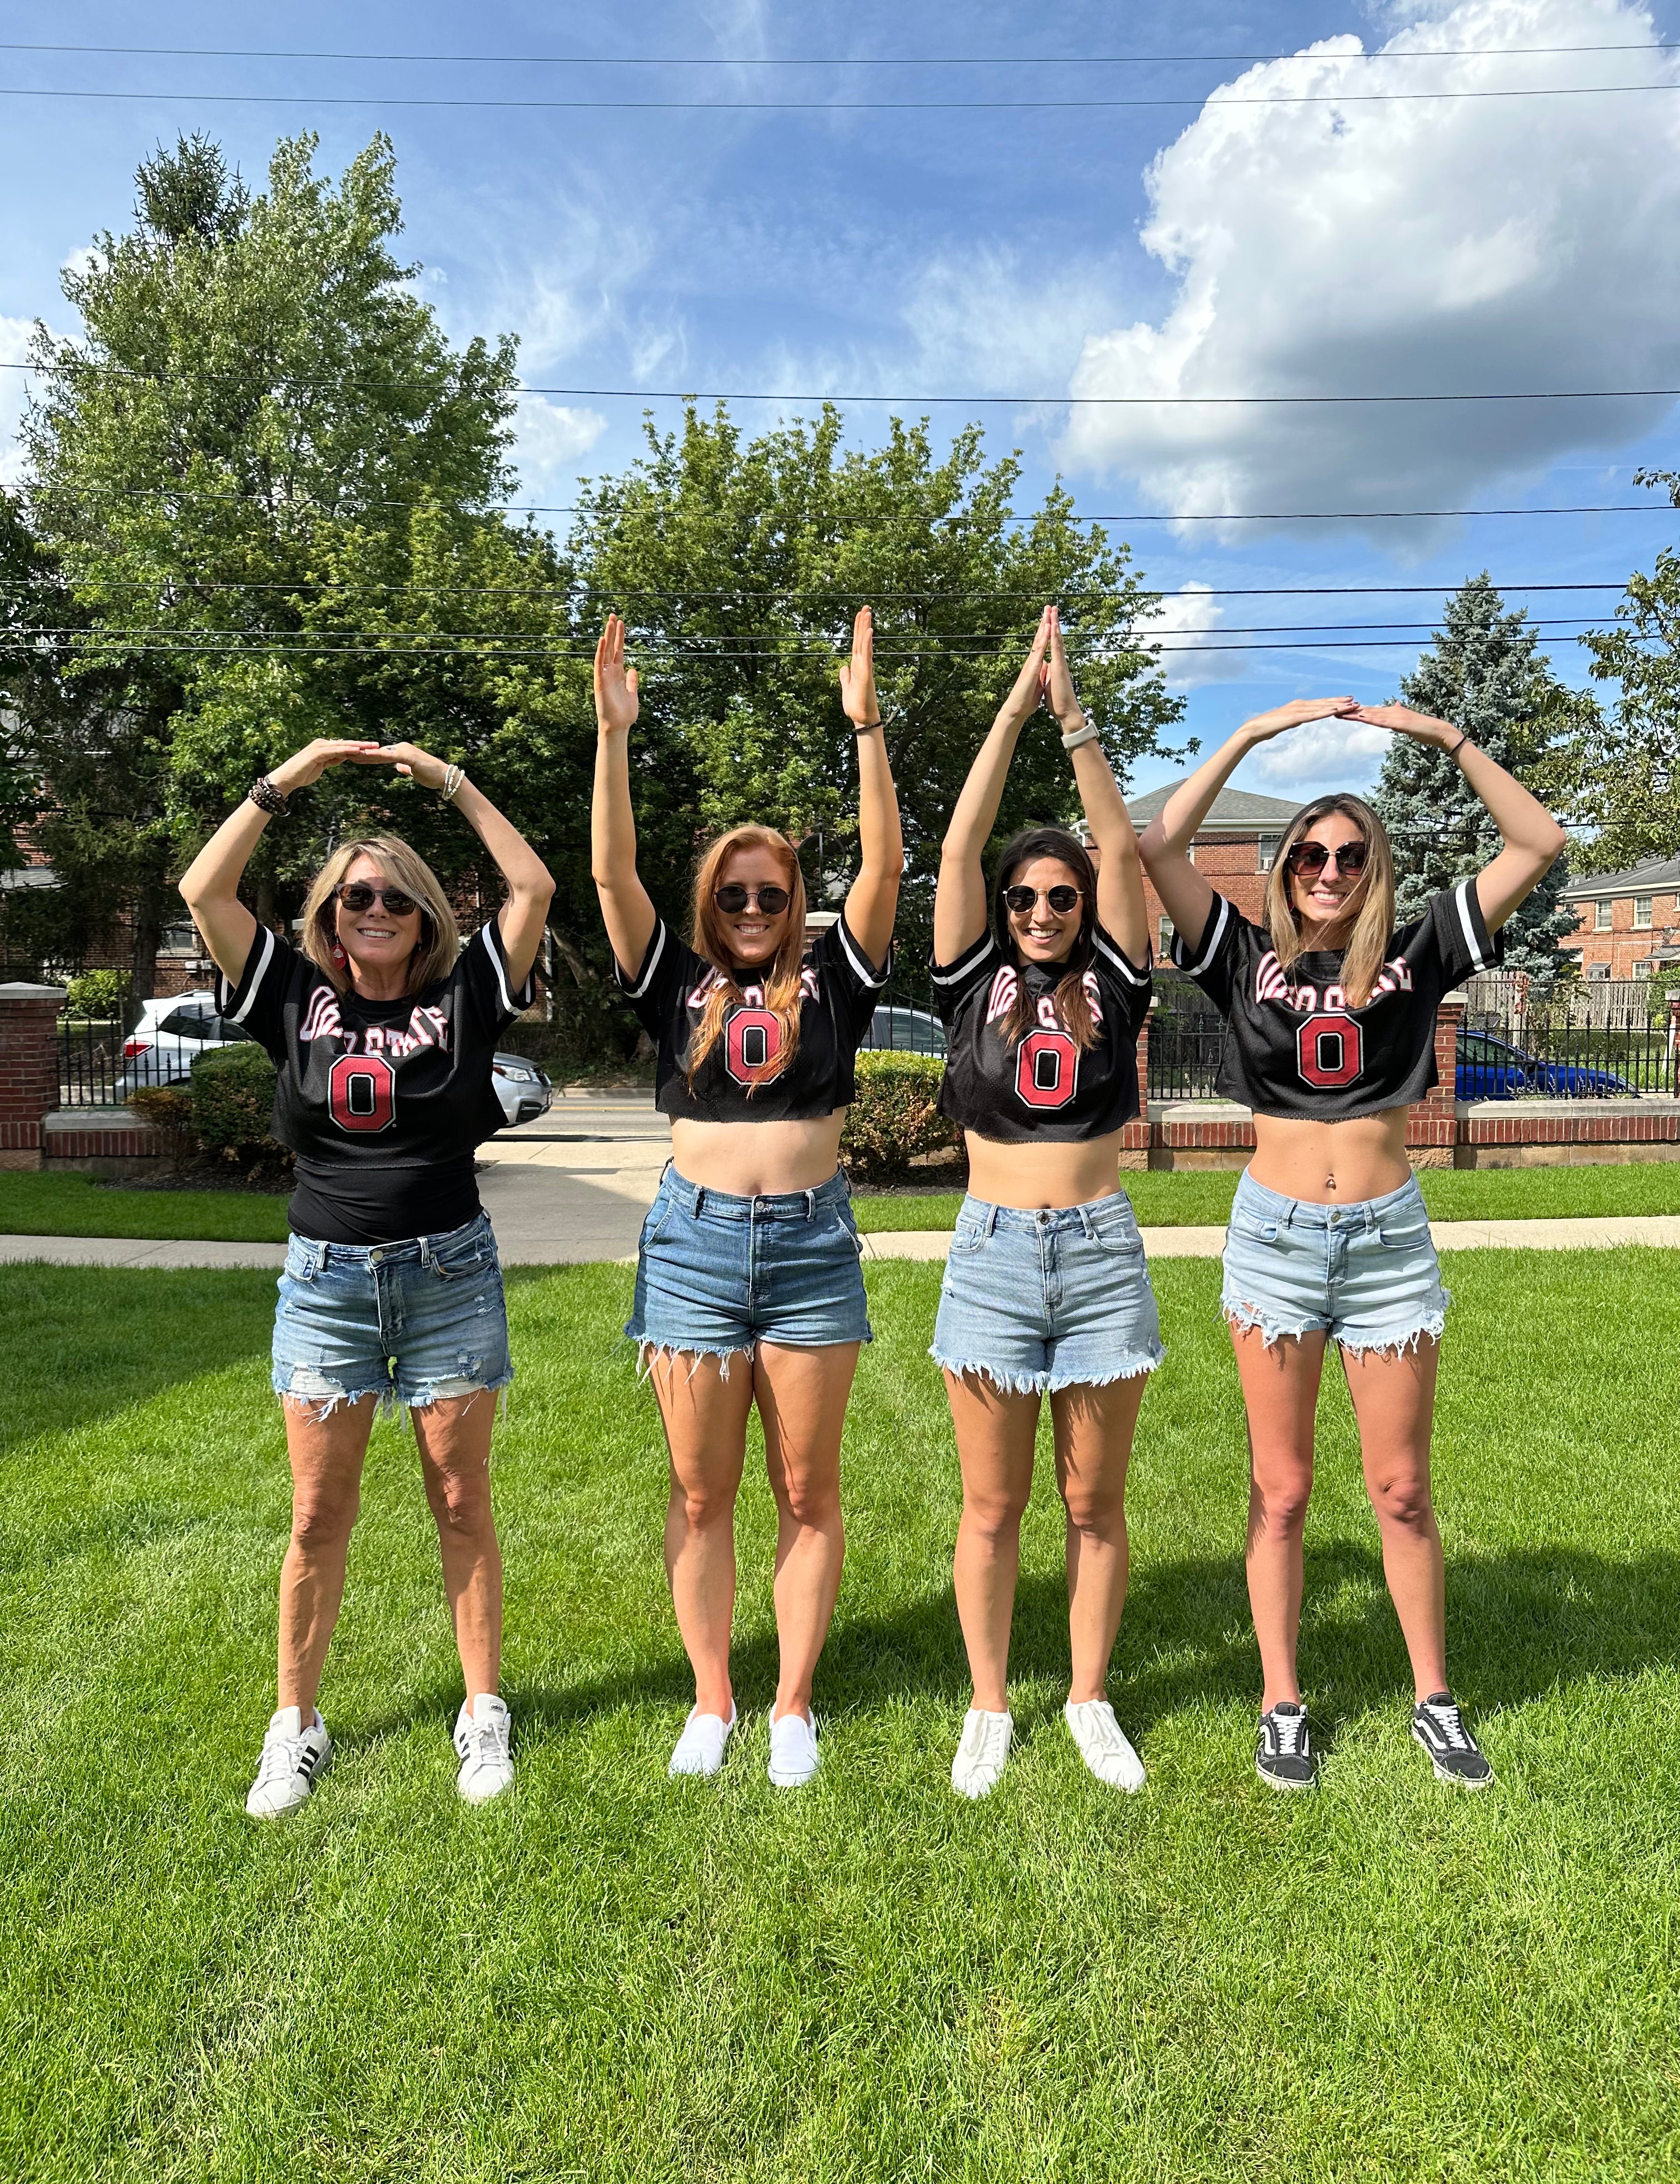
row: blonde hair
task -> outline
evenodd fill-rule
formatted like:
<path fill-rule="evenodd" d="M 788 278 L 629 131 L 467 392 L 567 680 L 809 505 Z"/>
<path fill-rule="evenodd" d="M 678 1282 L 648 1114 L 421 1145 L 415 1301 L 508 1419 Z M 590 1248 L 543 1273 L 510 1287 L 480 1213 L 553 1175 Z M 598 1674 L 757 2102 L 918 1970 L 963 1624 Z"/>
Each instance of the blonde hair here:
<path fill-rule="evenodd" d="M 353 980 L 348 968 L 336 962 L 332 951 L 337 935 L 337 892 L 352 866 L 364 855 L 377 863 L 387 880 L 414 897 L 421 910 L 420 936 L 410 959 L 409 992 L 416 992 L 447 974 L 459 955 L 460 937 L 455 916 L 439 881 L 424 860 L 407 843 L 392 835 L 358 838 L 338 846 L 318 871 L 310 886 L 303 910 L 302 950 L 341 994 L 349 989 Z"/>
<path fill-rule="evenodd" d="M 799 1039 L 806 900 L 803 876 L 793 846 L 781 833 L 748 824 L 730 830 L 708 845 L 694 880 L 691 946 L 717 973 L 690 1047 L 686 1076 L 689 1085 L 720 1034 L 727 1010 L 744 1000 L 741 987 L 729 965 L 729 936 L 713 899 L 725 861 L 738 849 L 762 848 L 770 851 L 782 867 L 790 899 L 786 933 L 773 958 L 751 982 L 763 986 L 765 1008 L 777 1019 L 781 1035 L 774 1054 L 766 1062 L 747 1068 L 748 1097 L 759 1084 L 782 1074 L 793 1065 Z"/>
<path fill-rule="evenodd" d="M 1334 811 L 1346 816 L 1361 830 L 1367 849 L 1366 865 L 1348 900 L 1352 923 L 1344 945 L 1341 983 L 1349 1006 L 1359 1007 L 1368 1000 L 1384 961 L 1388 944 L 1394 928 L 1395 881 L 1392 849 L 1383 824 L 1369 805 L 1351 794 L 1336 794 L 1318 800 L 1295 815 L 1281 838 L 1267 882 L 1263 915 L 1280 967 L 1287 973 L 1305 950 L 1300 921 L 1292 901 L 1287 859 L 1291 850 L 1315 824 Z"/>

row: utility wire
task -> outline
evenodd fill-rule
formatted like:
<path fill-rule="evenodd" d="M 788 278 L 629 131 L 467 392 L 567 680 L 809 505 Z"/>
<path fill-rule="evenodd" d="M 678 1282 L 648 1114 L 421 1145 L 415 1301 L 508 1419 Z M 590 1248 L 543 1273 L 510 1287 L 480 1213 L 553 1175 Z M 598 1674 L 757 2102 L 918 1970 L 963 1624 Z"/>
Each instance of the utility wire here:
<path fill-rule="evenodd" d="M 909 57 L 650 55 L 376 53 L 335 50 L 239 49 L 0 42 L 0 51 L 110 56 L 411 63 L 526 66 L 774 68 L 1020 67 L 1126 65 L 1254 64 L 1288 60 L 1397 61 L 1449 58 L 1485 58 L 1583 53 L 1666 52 L 1677 49 L 1669 42 L 1483 48 L 1426 48 L 1317 54 L 1299 53 L 982 56 L 944 55 Z"/>
<path fill-rule="evenodd" d="M 329 593 L 394 592 L 410 597 L 509 596 L 526 599 L 547 597 L 565 599 L 584 593 L 616 599 L 778 601 L 963 603 L 987 599 L 1037 599 L 1040 593 L 1031 588 L 977 588 L 942 592 L 856 587 L 843 589 L 794 587 L 774 589 L 714 587 L 618 588 L 582 577 L 567 585 L 423 585 L 393 580 L 327 583 L 323 588 Z M 1235 597 L 1305 597 L 1418 594 L 1434 597 L 1458 591 L 1460 579 L 1436 584 L 1217 588 L 1199 586 L 1154 593 L 1165 602 Z M 274 593 L 294 596 L 320 579 L 257 582 L 185 576 L 166 581 L 188 593 Z M 1503 593 L 1623 592 L 1625 580 L 1527 582 L 1501 582 L 1494 587 Z M 87 577 L 76 580 L 104 592 L 154 593 L 166 584 Z M 1127 592 L 1110 588 L 1071 587 L 1059 593 L 1062 601 L 1124 598 Z M 0 593 L 31 593 L 39 588 L 24 580 L 3 580 Z"/>

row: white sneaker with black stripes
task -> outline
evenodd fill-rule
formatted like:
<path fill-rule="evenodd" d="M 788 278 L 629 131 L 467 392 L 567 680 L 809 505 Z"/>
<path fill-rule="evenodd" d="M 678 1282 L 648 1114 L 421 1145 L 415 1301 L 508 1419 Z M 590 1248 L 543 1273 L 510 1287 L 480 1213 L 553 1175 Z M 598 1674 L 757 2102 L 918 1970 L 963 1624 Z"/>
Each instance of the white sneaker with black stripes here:
<path fill-rule="evenodd" d="M 324 1721 L 317 1710 L 307 1729 L 303 1725 L 300 1709 L 294 1706 L 279 1709 L 272 1717 L 266 1734 L 258 1773 L 246 1800 L 246 1813 L 252 1818 L 267 1819 L 287 1816 L 303 1805 L 331 1763 L 332 1747 Z"/>
<path fill-rule="evenodd" d="M 1489 1786 L 1495 1778 L 1493 1769 L 1465 1724 L 1460 1707 L 1448 1691 L 1432 1693 L 1416 1705 L 1412 1719 L 1412 1736 L 1430 1756 L 1437 1780 L 1466 1789 L 1478 1790 Z"/>
<path fill-rule="evenodd" d="M 515 1777 L 510 1750 L 510 1716 L 505 1702 L 497 1694 L 480 1693 L 460 1708 L 452 1740 L 462 1763 L 458 1776 L 458 1792 L 465 1801 L 476 1805 L 487 1802 L 511 1786 Z"/>

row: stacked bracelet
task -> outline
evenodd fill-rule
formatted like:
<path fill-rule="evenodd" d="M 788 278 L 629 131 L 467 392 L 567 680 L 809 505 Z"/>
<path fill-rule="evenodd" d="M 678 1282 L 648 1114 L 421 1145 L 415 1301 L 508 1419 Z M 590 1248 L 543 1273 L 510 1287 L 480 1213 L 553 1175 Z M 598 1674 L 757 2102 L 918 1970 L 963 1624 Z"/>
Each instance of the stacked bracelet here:
<path fill-rule="evenodd" d="M 1082 716 L 1080 727 L 1070 733 L 1063 733 L 1061 738 L 1064 749 L 1071 753 L 1085 744 L 1099 738 L 1100 733 L 1099 727 L 1087 716 Z"/>
<path fill-rule="evenodd" d="M 446 766 L 444 778 L 438 793 L 442 801 L 448 802 L 453 800 L 465 778 L 464 769 L 458 765 L 450 764 Z"/>
<path fill-rule="evenodd" d="M 253 783 L 248 796 L 260 810 L 273 815 L 285 816 L 289 809 L 289 796 L 279 790 L 266 776 L 259 776 Z"/>

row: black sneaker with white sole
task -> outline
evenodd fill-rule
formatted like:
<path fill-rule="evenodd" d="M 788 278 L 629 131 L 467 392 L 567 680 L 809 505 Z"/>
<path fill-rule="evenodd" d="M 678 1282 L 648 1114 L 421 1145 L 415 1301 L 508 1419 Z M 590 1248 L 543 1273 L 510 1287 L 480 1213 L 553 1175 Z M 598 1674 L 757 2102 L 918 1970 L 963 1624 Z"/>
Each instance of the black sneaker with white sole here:
<path fill-rule="evenodd" d="M 1306 1708 L 1299 1702 L 1282 1702 L 1261 1716 L 1256 1752 L 1256 1771 L 1260 1780 L 1277 1789 L 1292 1791 L 1310 1789 L 1316 1784 L 1317 1758 L 1311 1745 Z"/>
<path fill-rule="evenodd" d="M 1430 1757 L 1436 1779 L 1454 1786 L 1477 1791 L 1488 1786 L 1495 1780 L 1493 1769 L 1465 1724 L 1459 1706 L 1449 1692 L 1444 1691 L 1428 1696 L 1414 1708 L 1411 1734 Z"/>

